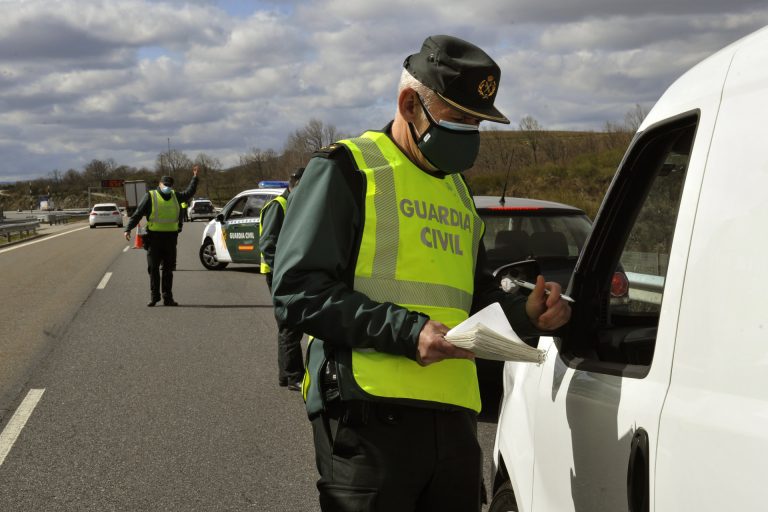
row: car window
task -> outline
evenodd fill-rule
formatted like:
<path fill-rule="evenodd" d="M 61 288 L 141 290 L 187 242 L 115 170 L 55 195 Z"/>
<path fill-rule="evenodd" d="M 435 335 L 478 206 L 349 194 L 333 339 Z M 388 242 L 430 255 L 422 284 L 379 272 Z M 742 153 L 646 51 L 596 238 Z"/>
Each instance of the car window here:
<path fill-rule="evenodd" d="M 671 152 L 652 185 L 647 198 L 630 233 L 622 252 L 620 260 L 630 284 L 629 304 L 623 309 L 632 312 L 652 312 L 657 315 L 660 310 L 665 279 L 672 243 L 676 218 L 686 170 L 687 158 Z"/>
<path fill-rule="evenodd" d="M 574 277 L 576 301 L 586 306 L 574 310 L 568 336 L 564 338 L 563 353 L 583 359 L 590 368 L 628 375 L 643 377 L 652 363 L 664 291 L 665 280 L 690 153 L 693 145 L 697 118 L 691 117 L 674 120 L 643 135 L 634 143 L 609 191 L 602 213 Z M 618 304 L 609 300 L 609 292 L 617 263 L 622 267 L 629 282 L 628 300 Z M 635 369 L 622 369 L 621 365 L 631 365 Z"/>
<path fill-rule="evenodd" d="M 242 196 L 242 197 L 235 199 L 227 212 L 225 217 L 227 220 L 232 219 L 243 218 L 246 202 L 248 198 L 247 196 Z"/>
<path fill-rule="evenodd" d="M 118 207 L 114 206 L 107 205 L 103 206 L 96 206 L 94 207 L 94 211 L 105 211 L 107 212 L 112 211 L 116 211 Z"/>
<path fill-rule="evenodd" d="M 590 229 L 590 223 L 587 217 L 582 215 L 571 215 L 533 216 L 511 215 L 506 217 L 492 216 L 482 216 L 486 226 L 486 230 L 483 240 L 487 250 L 497 249 L 502 247 L 516 245 L 520 247 L 519 251 L 529 256 L 540 256 L 577 257 L 585 241 Z"/>

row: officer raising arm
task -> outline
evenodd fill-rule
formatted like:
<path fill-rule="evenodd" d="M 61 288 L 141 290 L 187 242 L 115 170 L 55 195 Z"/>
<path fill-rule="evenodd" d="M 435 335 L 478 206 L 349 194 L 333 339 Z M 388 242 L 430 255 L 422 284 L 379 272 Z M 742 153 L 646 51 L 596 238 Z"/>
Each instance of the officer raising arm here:
<path fill-rule="evenodd" d="M 144 241 L 147 246 L 147 257 L 151 296 L 147 306 L 152 307 L 163 298 L 164 306 L 177 306 L 178 304 L 174 299 L 172 290 L 173 274 L 176 264 L 176 250 L 179 231 L 180 211 L 180 203 L 190 200 L 194 195 L 197 185 L 198 165 L 192 167 L 193 177 L 187 189 L 180 193 L 173 189 L 174 179 L 169 176 L 162 176 L 157 188 L 147 192 L 130 219 L 125 229 L 125 239 L 130 240 L 130 231 L 138 225 L 142 217 L 147 218 L 147 234 Z M 162 280 L 160 271 L 162 267 Z"/>
<path fill-rule="evenodd" d="M 481 406 L 473 353 L 453 346 L 443 338 L 448 330 L 491 302 L 500 302 L 513 327 L 522 336 L 535 336 L 559 328 L 570 319 L 570 306 L 560 298 L 560 285 L 539 279 L 528 298 L 503 293 L 486 270 L 482 223 L 461 172 L 469 170 L 478 154 L 480 121 L 510 123 L 493 105 L 500 79 L 499 67 L 482 49 L 459 38 L 440 35 L 426 38 L 420 51 L 405 59 L 394 121 L 382 129 L 343 140 L 317 153 L 306 166 L 301 185 L 291 194 L 276 253 L 272 293 L 278 318 L 315 337 L 309 344 L 303 392 L 314 433 L 320 502 L 323 511 L 362 510 L 392 511 L 401 510 L 480 511 L 483 460 L 476 436 L 476 418 Z"/>

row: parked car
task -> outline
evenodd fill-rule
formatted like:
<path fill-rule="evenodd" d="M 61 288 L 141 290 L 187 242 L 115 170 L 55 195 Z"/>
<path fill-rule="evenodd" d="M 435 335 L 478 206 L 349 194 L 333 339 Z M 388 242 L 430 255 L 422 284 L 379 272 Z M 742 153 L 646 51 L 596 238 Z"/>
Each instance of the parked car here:
<path fill-rule="evenodd" d="M 573 274 L 569 293 L 575 300 L 572 319 L 559 338 L 541 337 L 539 347 L 548 353 L 544 365 L 505 363 L 504 392 L 493 457 L 493 496 L 489 511 L 560 512 L 592 510 L 661 512 L 676 511 L 765 510 L 764 472 L 768 443 L 768 373 L 766 369 L 766 319 L 763 283 L 768 280 L 768 269 L 763 259 L 768 243 L 761 235 L 766 224 L 765 192 L 768 188 L 768 154 L 761 144 L 768 93 L 768 27 L 734 43 L 695 66 L 669 87 L 640 126 L 609 188 Z M 629 278 L 629 304 L 618 308 L 610 304 L 610 284 L 616 262 L 621 262 Z M 740 272 L 723 275 L 724 266 Z"/>
<path fill-rule="evenodd" d="M 502 199 L 496 196 L 474 196 L 477 211 L 485 223 L 485 233 L 483 239 L 486 250 L 489 270 L 494 271 L 503 266 L 513 262 L 536 259 L 546 279 L 560 283 L 563 288 L 567 286 L 580 251 L 591 229 L 591 223 L 585 212 L 572 206 L 554 202 L 532 199 L 511 197 Z"/>
<path fill-rule="evenodd" d="M 118 227 L 123 227 L 123 217 L 116 203 L 98 203 L 93 206 L 89 214 L 89 224 L 92 229 L 99 225 L 114 225 Z"/>
<path fill-rule="evenodd" d="M 211 270 L 222 270 L 230 263 L 245 263 L 260 264 L 260 254 L 258 246 L 260 211 L 266 203 L 284 192 L 287 182 L 262 182 L 262 185 L 286 185 L 280 188 L 261 188 L 246 190 L 239 193 L 227 203 L 216 217 L 208 223 L 203 233 L 199 253 L 200 261 L 205 268 Z"/>
<path fill-rule="evenodd" d="M 192 200 L 188 207 L 187 214 L 188 220 L 191 222 L 200 219 L 212 220 L 216 214 L 212 203 L 210 200 L 201 198 Z"/>

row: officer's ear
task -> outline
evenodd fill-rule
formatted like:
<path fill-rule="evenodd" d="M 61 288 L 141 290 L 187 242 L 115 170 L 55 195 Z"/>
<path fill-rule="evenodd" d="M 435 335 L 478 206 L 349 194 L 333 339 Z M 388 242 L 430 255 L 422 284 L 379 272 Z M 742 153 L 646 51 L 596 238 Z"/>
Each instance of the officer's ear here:
<path fill-rule="evenodd" d="M 398 109 L 401 115 L 406 122 L 412 123 L 418 121 L 418 114 L 420 106 L 417 97 L 417 93 L 413 89 L 406 87 L 400 93 L 398 97 Z"/>

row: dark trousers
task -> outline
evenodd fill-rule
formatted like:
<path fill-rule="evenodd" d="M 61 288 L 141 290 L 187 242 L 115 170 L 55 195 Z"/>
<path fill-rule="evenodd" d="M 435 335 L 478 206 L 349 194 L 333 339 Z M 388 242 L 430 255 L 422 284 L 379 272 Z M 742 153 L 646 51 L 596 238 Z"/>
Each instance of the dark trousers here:
<path fill-rule="evenodd" d="M 317 465 L 320 475 L 317 485 L 320 495 L 320 504 L 323 511 L 344 512 L 348 511 L 365 512 L 477 512 L 481 511 L 482 455 L 476 433 L 476 415 L 470 411 L 450 411 L 366 402 L 342 402 L 337 400 L 322 414 L 312 420 Z"/>
<path fill-rule="evenodd" d="M 278 379 L 279 385 L 284 386 L 290 383 L 300 382 L 303 378 L 304 372 L 304 365 L 302 353 L 301 340 L 303 336 L 303 332 L 283 323 L 276 318 L 278 329 Z M 272 290 L 272 273 L 266 273 L 265 277 L 271 296 Z"/>
<path fill-rule="evenodd" d="M 155 301 L 159 300 L 161 296 L 165 300 L 173 299 L 172 284 L 173 286 L 173 271 L 176 265 L 178 233 L 150 233 L 148 239 L 149 239 L 147 255 L 148 271 L 150 278 L 151 299 Z M 161 276 L 161 267 L 162 269 L 162 279 Z"/>

